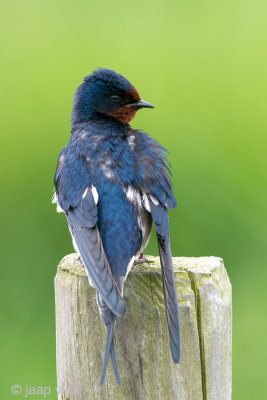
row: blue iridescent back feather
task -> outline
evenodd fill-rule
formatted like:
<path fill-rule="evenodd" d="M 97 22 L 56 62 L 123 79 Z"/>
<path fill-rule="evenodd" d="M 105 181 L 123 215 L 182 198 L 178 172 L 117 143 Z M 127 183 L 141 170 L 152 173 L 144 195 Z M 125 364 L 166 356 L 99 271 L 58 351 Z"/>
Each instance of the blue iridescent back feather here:
<path fill-rule="evenodd" d="M 107 184 L 107 179 L 103 172 L 103 161 L 112 170 L 116 179 L 113 184 L 126 186 L 131 185 L 147 194 L 153 195 L 161 204 L 166 206 L 170 209 L 177 205 L 172 190 L 172 185 L 169 176 L 169 168 L 166 158 L 166 150 L 157 142 L 146 133 L 132 129 L 129 125 L 125 127 L 111 119 L 107 121 L 97 121 L 86 126 L 82 124 L 73 129 L 68 146 L 63 149 L 59 156 L 58 166 L 55 177 L 55 184 L 61 208 L 66 212 L 70 206 L 75 208 L 81 199 L 83 192 L 91 183 L 100 191 L 101 186 Z M 131 148 L 127 139 L 133 134 L 135 140 L 135 150 Z M 60 162 L 62 155 L 64 159 Z"/>

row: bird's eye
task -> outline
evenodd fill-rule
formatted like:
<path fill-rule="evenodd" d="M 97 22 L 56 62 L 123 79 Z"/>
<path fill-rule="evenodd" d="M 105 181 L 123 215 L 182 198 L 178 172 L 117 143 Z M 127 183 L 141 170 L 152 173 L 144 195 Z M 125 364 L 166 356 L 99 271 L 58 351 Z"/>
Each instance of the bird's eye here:
<path fill-rule="evenodd" d="M 121 100 L 120 96 L 116 95 L 112 95 L 111 97 L 112 101 L 117 102 L 119 102 Z"/>

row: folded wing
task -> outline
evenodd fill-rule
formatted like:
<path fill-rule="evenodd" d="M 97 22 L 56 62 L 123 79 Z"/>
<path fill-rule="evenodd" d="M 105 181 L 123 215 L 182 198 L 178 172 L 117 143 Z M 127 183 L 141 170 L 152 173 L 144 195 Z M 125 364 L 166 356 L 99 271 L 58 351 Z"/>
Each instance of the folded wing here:
<path fill-rule="evenodd" d="M 92 188 L 87 188 L 87 189 L 77 207 L 71 207 L 65 212 L 70 230 L 77 246 L 82 259 L 88 274 L 92 280 L 101 297 L 111 311 L 117 316 L 122 316 L 125 312 L 125 302 L 122 297 L 115 281 L 112 275 L 109 264 L 104 251 L 102 242 L 97 225 L 97 215 L 98 217 L 97 206 L 92 192 Z"/>
<path fill-rule="evenodd" d="M 168 330 L 169 340 L 172 357 L 175 363 L 179 363 L 181 355 L 181 336 L 180 329 L 179 312 L 177 294 L 174 274 L 170 244 L 169 223 L 167 207 L 157 204 L 150 198 L 149 203 L 152 217 L 154 221 L 156 231 L 159 250 L 162 275 L 164 296 L 165 308 Z"/>

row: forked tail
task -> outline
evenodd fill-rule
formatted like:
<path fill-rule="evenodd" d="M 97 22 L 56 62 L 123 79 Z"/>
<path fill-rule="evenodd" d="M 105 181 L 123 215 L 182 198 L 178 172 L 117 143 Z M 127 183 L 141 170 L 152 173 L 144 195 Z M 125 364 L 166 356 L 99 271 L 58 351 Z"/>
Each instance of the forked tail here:
<path fill-rule="evenodd" d="M 100 381 L 101 386 L 104 382 L 105 377 L 107 368 L 109 355 L 111 356 L 112 363 L 114 372 L 118 385 L 122 384 L 121 383 L 120 378 L 118 371 L 118 370 L 115 345 L 114 340 L 114 333 L 115 319 L 105 324 L 107 325 L 106 326 L 106 343 L 105 352 L 102 370 Z"/>

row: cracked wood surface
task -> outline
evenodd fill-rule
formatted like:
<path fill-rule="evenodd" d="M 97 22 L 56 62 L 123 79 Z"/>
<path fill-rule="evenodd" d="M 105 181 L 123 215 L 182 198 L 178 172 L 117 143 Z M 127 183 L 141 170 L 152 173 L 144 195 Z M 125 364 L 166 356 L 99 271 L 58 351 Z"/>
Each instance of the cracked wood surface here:
<path fill-rule="evenodd" d="M 105 341 L 105 329 L 100 319 L 95 297 L 95 289 L 89 285 L 87 276 L 77 254 L 70 254 L 60 262 L 55 280 L 58 400 L 157 400 L 231 400 L 231 394 L 232 309 L 231 298 L 231 286 L 222 259 L 214 257 L 201 257 L 197 258 L 173 257 L 173 261 L 180 311 L 182 338 L 182 357 L 180 365 L 175 365 L 172 361 L 169 348 L 159 261 L 158 257 L 147 256 L 151 264 L 142 264 L 134 266 L 126 281 L 124 295 L 127 305 L 127 310 L 124 318 L 119 318 L 115 330 L 118 363 L 122 386 L 116 385 L 111 364 L 109 366 L 107 376 L 103 388 L 99 384 Z"/>

